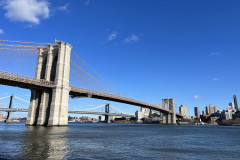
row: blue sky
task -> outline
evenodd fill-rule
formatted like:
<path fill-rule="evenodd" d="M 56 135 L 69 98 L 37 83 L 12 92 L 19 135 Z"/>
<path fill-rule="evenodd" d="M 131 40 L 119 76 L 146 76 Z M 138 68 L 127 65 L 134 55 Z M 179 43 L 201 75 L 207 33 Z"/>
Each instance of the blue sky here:
<path fill-rule="evenodd" d="M 193 116 L 193 108 L 197 105 L 202 111 L 209 104 L 217 105 L 220 110 L 225 109 L 229 102 L 233 101 L 233 94 L 239 95 L 240 88 L 238 84 L 240 77 L 237 71 L 239 68 L 240 52 L 240 1 L 234 0 L 180 0 L 140 0 L 136 1 L 122 0 L 80 0 L 76 1 L 70 0 L 3 0 L 0 4 L 0 39 L 54 43 L 54 38 L 70 43 L 74 51 L 103 76 L 131 97 L 154 104 L 160 103 L 162 98 L 175 98 L 177 108 L 182 104 L 187 105 L 189 114 Z M 69 102 L 73 109 L 86 109 L 85 105 L 100 105 L 107 102 L 98 100 L 81 98 L 72 100 Z M 30 91 L 1 85 L 0 97 L 13 93 L 28 100 Z M 110 102 L 115 106 L 127 112 L 134 113 L 139 107 Z"/>

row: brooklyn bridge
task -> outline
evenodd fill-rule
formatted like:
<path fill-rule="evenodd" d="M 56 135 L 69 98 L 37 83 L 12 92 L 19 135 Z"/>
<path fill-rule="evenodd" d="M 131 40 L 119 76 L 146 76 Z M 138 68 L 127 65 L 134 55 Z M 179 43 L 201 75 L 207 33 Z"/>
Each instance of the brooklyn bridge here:
<path fill-rule="evenodd" d="M 27 42 L 3 40 L 0 40 L 0 84 L 22 88 L 31 90 L 31 97 L 28 111 L 28 115 L 26 125 L 38 125 L 55 126 L 68 125 L 68 105 L 69 97 L 73 98 L 84 97 L 107 100 L 152 109 L 161 112 L 163 115 L 163 122 L 167 124 L 176 124 L 176 119 L 181 118 L 183 116 L 175 112 L 175 105 L 174 100 L 166 102 L 167 103 L 161 106 L 145 102 L 128 97 L 128 96 L 113 85 L 86 63 L 79 55 L 72 51 L 72 46 L 69 44 L 58 40 L 55 44 Z"/>

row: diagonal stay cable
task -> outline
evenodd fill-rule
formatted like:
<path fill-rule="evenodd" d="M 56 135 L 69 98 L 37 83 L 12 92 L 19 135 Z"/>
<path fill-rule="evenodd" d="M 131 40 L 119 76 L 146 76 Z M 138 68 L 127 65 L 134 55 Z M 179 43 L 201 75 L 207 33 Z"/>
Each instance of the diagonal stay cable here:
<path fill-rule="evenodd" d="M 99 84 L 109 91 L 114 94 L 117 94 L 109 88 L 101 82 L 94 77 L 86 71 L 83 69 L 78 65 L 72 61 L 71 62 L 72 64 L 82 71 L 86 74 L 91 78 L 97 82 Z"/>
<path fill-rule="evenodd" d="M 100 90 L 104 92 L 105 92 L 105 91 L 93 83 L 89 81 L 78 73 L 78 71 L 77 73 L 74 69 L 70 68 L 71 70 L 72 71 L 78 76 L 83 79 L 90 84 L 96 87 Z"/>
<path fill-rule="evenodd" d="M 79 56 L 73 51 L 72 52 L 73 54 L 84 63 L 92 70 L 97 74 L 109 84 L 121 93 L 125 95 L 126 97 L 127 95 L 127 94 L 123 92 L 115 86 L 110 82 L 107 80 L 95 70 L 89 65 Z"/>

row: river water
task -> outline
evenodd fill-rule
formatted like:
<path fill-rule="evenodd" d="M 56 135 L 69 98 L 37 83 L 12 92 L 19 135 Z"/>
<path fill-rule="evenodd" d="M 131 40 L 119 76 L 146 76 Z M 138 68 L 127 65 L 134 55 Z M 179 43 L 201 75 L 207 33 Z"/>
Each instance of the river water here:
<path fill-rule="evenodd" d="M 172 126 L 158 125 L 136 124 L 104 124 L 98 123 L 94 124 L 72 123 L 65 127 L 40 127 L 27 126 L 23 123 L 0 123 L 0 159 L 95 159 L 112 159 L 135 159 L 139 160 L 144 159 L 215 159 L 240 159 L 240 127 L 222 126 Z"/>

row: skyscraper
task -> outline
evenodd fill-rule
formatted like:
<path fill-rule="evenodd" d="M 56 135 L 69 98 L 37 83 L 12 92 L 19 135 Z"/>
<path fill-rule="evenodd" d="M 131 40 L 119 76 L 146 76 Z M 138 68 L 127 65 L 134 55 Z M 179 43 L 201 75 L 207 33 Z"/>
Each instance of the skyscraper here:
<path fill-rule="evenodd" d="M 211 103 L 209 106 L 206 106 L 206 115 L 210 115 L 216 112 L 217 112 L 217 106 L 213 106 Z"/>
<path fill-rule="evenodd" d="M 194 110 L 196 118 L 200 118 L 200 114 L 199 107 L 194 107 Z"/>
<path fill-rule="evenodd" d="M 181 114 L 185 117 L 187 118 L 188 117 L 187 112 L 187 107 L 185 105 L 181 105 L 179 108 L 179 110 L 180 114 Z"/>
<path fill-rule="evenodd" d="M 233 96 L 234 100 L 234 105 L 237 112 L 238 110 L 238 106 L 237 99 L 236 95 Z"/>

